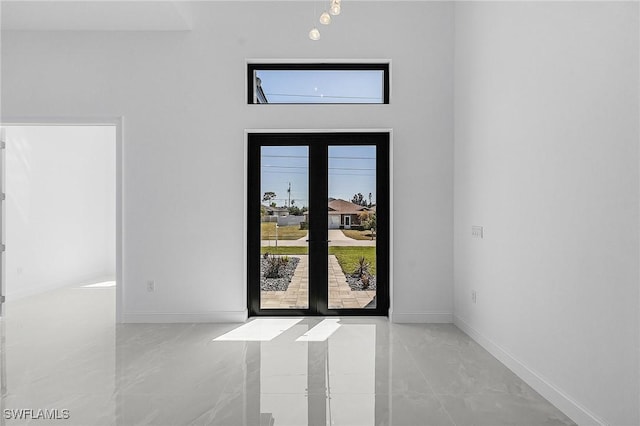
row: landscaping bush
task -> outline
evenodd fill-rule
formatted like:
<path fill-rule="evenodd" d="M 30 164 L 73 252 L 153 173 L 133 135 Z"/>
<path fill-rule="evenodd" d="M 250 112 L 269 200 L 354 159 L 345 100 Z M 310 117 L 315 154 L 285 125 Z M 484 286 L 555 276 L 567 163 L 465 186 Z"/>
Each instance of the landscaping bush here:
<path fill-rule="evenodd" d="M 355 278 L 359 278 L 362 284 L 362 289 L 368 289 L 371 277 L 370 269 L 371 265 L 369 261 L 362 255 L 358 260 L 358 264 L 352 275 Z"/>
<path fill-rule="evenodd" d="M 360 277 L 364 275 L 370 275 L 370 269 L 371 265 L 369 261 L 363 256 L 361 256 L 358 260 L 358 264 L 355 270 L 352 275 L 356 277 Z"/>
<path fill-rule="evenodd" d="M 289 257 L 276 257 L 267 253 L 263 256 L 267 263 L 267 267 L 264 275 L 266 279 L 267 278 L 279 278 L 283 277 L 284 273 L 284 269 L 289 261 Z"/>
<path fill-rule="evenodd" d="M 374 212 L 366 212 L 366 214 L 361 215 L 361 222 L 364 229 L 365 230 L 369 230 L 373 228 L 375 230 L 377 227 L 377 214 Z"/>

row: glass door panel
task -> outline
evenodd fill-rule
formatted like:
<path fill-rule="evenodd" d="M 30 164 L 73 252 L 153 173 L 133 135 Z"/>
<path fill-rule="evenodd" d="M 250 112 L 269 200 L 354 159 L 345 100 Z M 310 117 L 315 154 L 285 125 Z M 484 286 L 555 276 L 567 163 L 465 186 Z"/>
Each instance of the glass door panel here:
<path fill-rule="evenodd" d="M 375 145 L 339 145 L 328 147 L 328 205 L 329 225 L 328 262 L 329 266 L 328 283 L 328 309 L 375 309 L 377 300 L 376 293 L 376 227 L 377 151 Z"/>
<path fill-rule="evenodd" d="M 260 258 L 260 309 L 309 309 L 308 248 L 308 218 L 309 150 L 307 146 L 261 146 L 260 175 L 260 239 L 261 243 Z"/>

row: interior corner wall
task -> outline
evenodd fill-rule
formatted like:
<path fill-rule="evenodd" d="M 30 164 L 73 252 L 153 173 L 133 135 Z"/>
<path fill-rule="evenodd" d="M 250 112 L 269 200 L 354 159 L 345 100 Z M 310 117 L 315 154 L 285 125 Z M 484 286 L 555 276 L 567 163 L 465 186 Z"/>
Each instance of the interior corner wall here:
<path fill-rule="evenodd" d="M 638 341 L 639 331 L 639 163 L 638 158 L 639 126 L 638 87 L 639 81 L 638 2 L 473 2 L 455 4 L 455 205 L 455 260 L 454 289 L 455 322 L 580 424 L 639 425 Z M 484 226 L 484 239 L 471 237 L 472 225 Z M 476 291 L 476 303 L 472 302 L 471 291 Z"/>
<path fill-rule="evenodd" d="M 7 204 L 5 217 L 6 240 L 5 278 L 8 301 L 64 286 L 115 278 L 115 128 L 111 126 L 7 126 L 6 130 L 7 144 L 5 155 Z"/>
<path fill-rule="evenodd" d="M 246 319 L 245 244 L 243 237 L 245 210 L 244 129 L 393 129 L 393 278 L 392 301 L 395 321 L 451 321 L 453 312 L 453 74 L 453 4 L 449 2 L 350 2 L 331 26 L 322 29 L 322 39 L 314 43 L 307 37 L 313 5 L 307 2 L 194 2 L 191 32 L 5 31 L 2 36 L 2 111 L 5 116 L 70 117 L 123 117 L 123 257 L 124 322 L 239 321 Z M 391 60 L 391 101 L 389 105 L 246 105 L 246 59 Z M 146 281 L 155 280 L 155 292 L 146 292 Z"/>

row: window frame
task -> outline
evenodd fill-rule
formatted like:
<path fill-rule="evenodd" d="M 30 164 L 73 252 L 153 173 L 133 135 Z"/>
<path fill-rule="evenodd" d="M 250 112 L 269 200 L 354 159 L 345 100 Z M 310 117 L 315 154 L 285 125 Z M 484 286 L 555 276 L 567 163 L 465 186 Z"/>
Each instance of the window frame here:
<path fill-rule="evenodd" d="M 390 62 L 351 63 L 272 63 L 256 62 L 254 63 L 247 63 L 247 104 L 252 105 L 388 105 L 390 102 Z M 310 103 L 293 102 L 263 103 L 256 102 L 255 72 L 260 70 L 273 71 L 349 71 L 383 71 L 383 102 L 368 102 L 348 103 L 344 102 L 340 103 L 334 102 Z"/>

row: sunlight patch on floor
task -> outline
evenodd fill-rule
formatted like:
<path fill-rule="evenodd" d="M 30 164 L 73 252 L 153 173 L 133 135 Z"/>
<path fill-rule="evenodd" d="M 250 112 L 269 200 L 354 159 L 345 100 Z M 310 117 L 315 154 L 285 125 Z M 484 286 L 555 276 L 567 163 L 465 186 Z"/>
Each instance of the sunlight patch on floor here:
<path fill-rule="evenodd" d="M 81 286 L 81 288 L 108 288 L 117 286 L 115 281 L 104 281 L 106 282 L 102 282 L 86 285 Z"/>
<path fill-rule="evenodd" d="M 214 339 L 214 341 L 270 341 L 300 322 L 303 318 L 259 318 L 242 325 L 237 328 Z"/>
<path fill-rule="evenodd" d="M 334 318 L 332 319 L 325 319 L 297 339 L 296 340 L 297 342 L 308 341 L 324 341 L 328 339 L 333 333 L 341 327 L 339 323 L 340 319 Z"/>

